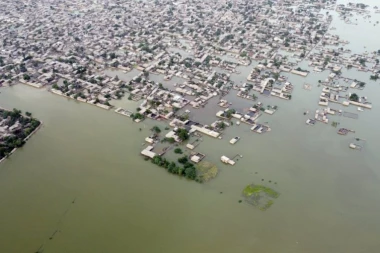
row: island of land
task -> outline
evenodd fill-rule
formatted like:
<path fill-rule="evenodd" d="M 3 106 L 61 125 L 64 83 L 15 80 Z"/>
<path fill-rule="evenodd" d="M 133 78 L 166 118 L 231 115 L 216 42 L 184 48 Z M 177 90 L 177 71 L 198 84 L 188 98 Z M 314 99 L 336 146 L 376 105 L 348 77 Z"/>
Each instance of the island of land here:
<path fill-rule="evenodd" d="M 10 111 L 2 108 L 0 108 L 0 163 L 11 154 L 18 148 L 22 147 L 29 138 L 38 130 L 41 125 L 41 122 L 31 117 L 33 115 L 29 112 L 26 112 L 25 115 L 22 115 L 20 110 L 14 109 Z"/>

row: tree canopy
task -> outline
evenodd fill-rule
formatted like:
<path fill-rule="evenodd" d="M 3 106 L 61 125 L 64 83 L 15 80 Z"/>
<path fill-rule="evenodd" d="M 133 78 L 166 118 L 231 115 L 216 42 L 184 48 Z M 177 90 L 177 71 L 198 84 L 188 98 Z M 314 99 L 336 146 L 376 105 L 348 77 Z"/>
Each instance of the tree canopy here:
<path fill-rule="evenodd" d="M 187 130 L 183 128 L 179 128 L 177 131 L 177 135 L 181 141 L 185 141 L 189 139 L 189 134 L 188 130 Z"/>

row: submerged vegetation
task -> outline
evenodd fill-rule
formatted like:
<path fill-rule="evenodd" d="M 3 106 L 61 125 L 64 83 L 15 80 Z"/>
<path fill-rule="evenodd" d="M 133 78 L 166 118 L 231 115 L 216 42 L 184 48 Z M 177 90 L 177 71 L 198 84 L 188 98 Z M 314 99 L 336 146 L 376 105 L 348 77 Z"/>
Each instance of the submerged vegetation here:
<path fill-rule="evenodd" d="M 196 165 L 196 167 L 198 176 L 201 182 L 207 182 L 212 179 L 216 177 L 218 173 L 218 169 L 215 165 L 211 163 L 206 161 L 203 161 Z"/>
<path fill-rule="evenodd" d="M 155 126 L 151 129 L 154 133 L 158 134 L 161 133 L 161 129 L 157 126 Z"/>
<path fill-rule="evenodd" d="M 273 198 L 277 198 L 279 195 L 279 193 L 272 189 L 271 188 L 260 185 L 256 185 L 252 184 L 253 185 L 249 185 L 243 190 L 243 194 L 248 197 L 252 195 L 256 195 L 262 192 L 266 193 L 267 194 L 271 197 Z"/>
<path fill-rule="evenodd" d="M 264 185 L 258 185 L 252 184 L 247 186 L 246 186 L 243 191 L 243 197 L 244 195 L 246 201 L 254 206 L 258 207 L 260 210 L 264 211 L 266 210 L 273 205 L 274 201 L 273 200 L 279 197 L 280 194 L 276 191 L 268 187 L 262 186 Z"/>
<path fill-rule="evenodd" d="M 183 152 L 181 148 L 176 148 L 175 150 L 174 148 L 174 153 L 178 154 L 182 154 Z"/>

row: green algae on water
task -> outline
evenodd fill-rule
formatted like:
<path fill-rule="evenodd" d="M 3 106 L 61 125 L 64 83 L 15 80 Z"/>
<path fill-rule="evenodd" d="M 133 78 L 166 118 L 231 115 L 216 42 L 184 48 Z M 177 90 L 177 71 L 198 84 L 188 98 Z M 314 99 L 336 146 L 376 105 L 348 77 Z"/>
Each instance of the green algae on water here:
<path fill-rule="evenodd" d="M 274 199 L 278 198 L 280 194 L 276 191 L 271 188 L 262 185 L 258 185 L 253 184 L 246 186 L 243 191 L 243 195 L 248 203 L 253 205 L 260 209 L 260 210 L 264 211 L 271 207 L 274 203 Z"/>

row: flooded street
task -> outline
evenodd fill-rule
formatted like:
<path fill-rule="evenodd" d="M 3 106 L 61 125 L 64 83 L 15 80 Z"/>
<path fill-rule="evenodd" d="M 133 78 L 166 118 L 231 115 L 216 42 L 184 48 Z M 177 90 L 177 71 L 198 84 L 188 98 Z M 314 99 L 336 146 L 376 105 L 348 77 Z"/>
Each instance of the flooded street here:
<path fill-rule="evenodd" d="M 259 123 L 268 122 L 272 131 L 262 135 L 253 133 L 248 124 L 232 125 L 224 132 L 222 141 L 205 136 L 197 151 L 207 155 L 205 160 L 215 163 L 219 169 L 218 177 L 208 183 L 201 184 L 173 175 L 143 159 L 139 154 L 145 137 L 151 134 L 150 128 L 158 123 L 164 129 L 165 124 L 147 120 L 138 124 L 116 113 L 54 95 L 43 89 L 39 90 L 21 84 L 0 89 L 0 106 L 28 111 L 43 122 L 43 126 L 27 143 L 0 166 L 0 252 L 35 252 L 42 248 L 44 253 L 89 252 L 96 253 L 113 252 L 176 253 L 212 252 L 227 253 L 235 252 L 336 253 L 378 252 L 380 248 L 380 173 L 378 151 L 380 147 L 380 82 L 369 81 L 369 73 L 343 69 L 343 76 L 357 79 L 368 83 L 360 93 L 370 98 L 374 108 L 360 113 L 358 120 L 339 116 L 331 117 L 356 132 L 345 136 L 336 135 L 337 129 L 328 124 L 319 123 L 312 127 L 304 125 L 309 115 L 302 114 L 307 110 L 314 114 L 322 87 L 317 87 L 319 80 L 325 80 L 328 71 L 318 74 L 312 73 L 305 78 L 285 73 L 294 86 L 291 101 L 259 96 L 259 100 L 266 105 L 277 105 L 279 109 L 274 115 L 261 115 Z M 363 29 L 362 17 L 358 17 L 359 26 L 348 25 L 334 16 L 333 26 L 337 28 L 334 32 L 352 43 L 344 47 L 362 53 L 364 44 L 369 51 L 379 50 L 379 26 Z M 240 203 L 243 188 L 250 183 L 261 183 L 272 187 L 281 194 L 270 209 L 263 212 L 246 203 Z M 202 109 L 191 109 L 191 118 L 207 125 L 216 120 L 215 113 L 224 109 L 216 105 L 218 98 L 214 98 Z M 254 103 L 236 96 L 237 92 L 232 90 L 224 99 L 232 103 L 232 107 L 244 111 Z M 251 66 L 238 68 L 241 74 L 232 74 L 231 79 L 238 84 L 245 82 L 255 62 Z M 184 80 L 176 77 L 169 81 L 164 81 L 163 76 L 150 74 L 150 78 L 170 89 Z M 350 150 L 347 145 L 356 137 L 367 139 L 366 147 L 361 151 Z M 129 101 L 127 96 L 113 105 L 134 111 L 139 102 Z M 232 157 L 238 154 L 244 156 L 233 166 L 224 165 L 220 160 L 221 155 Z M 140 72 L 136 70 L 125 74 L 109 70 L 108 75 L 118 75 L 121 80 L 129 80 Z M 232 147 L 228 141 L 236 135 L 242 139 Z M 311 92 L 302 88 L 305 82 L 312 84 Z M 355 106 L 344 110 L 357 113 Z M 372 21 L 380 20 L 379 13 Z M 365 41 L 356 39 L 369 36 Z M 336 109 L 343 109 L 337 105 L 332 105 Z"/>

